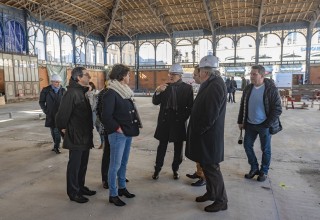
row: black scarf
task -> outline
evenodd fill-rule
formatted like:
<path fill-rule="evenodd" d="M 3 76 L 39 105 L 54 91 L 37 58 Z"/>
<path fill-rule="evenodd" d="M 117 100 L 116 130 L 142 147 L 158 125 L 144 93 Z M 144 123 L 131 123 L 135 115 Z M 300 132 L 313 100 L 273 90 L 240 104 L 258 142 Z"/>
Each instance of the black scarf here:
<path fill-rule="evenodd" d="M 171 109 L 175 111 L 179 110 L 178 109 L 177 100 L 177 96 L 176 92 L 178 87 L 183 83 L 181 78 L 177 82 L 169 84 L 167 90 L 168 88 L 169 95 L 166 107 L 166 109 Z"/>

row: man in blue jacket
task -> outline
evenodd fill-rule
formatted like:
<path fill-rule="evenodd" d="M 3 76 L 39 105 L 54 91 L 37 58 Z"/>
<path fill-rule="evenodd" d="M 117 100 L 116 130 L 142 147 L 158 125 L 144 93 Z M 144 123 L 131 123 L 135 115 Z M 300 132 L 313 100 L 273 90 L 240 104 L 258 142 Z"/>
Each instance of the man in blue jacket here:
<path fill-rule="evenodd" d="M 56 117 L 56 126 L 61 132 L 64 138 L 63 144 L 63 148 L 69 149 L 69 160 L 67 168 L 67 193 L 71 201 L 74 201 L 80 203 L 85 203 L 90 200 L 83 195 L 91 196 L 97 193 L 85 186 L 85 179 L 90 149 L 94 147 L 93 140 L 93 126 L 91 106 L 88 99 L 85 95 L 89 88 L 89 84 L 90 76 L 87 70 L 83 67 L 75 67 L 72 71 L 69 83 L 68 89 L 63 98 Z"/>

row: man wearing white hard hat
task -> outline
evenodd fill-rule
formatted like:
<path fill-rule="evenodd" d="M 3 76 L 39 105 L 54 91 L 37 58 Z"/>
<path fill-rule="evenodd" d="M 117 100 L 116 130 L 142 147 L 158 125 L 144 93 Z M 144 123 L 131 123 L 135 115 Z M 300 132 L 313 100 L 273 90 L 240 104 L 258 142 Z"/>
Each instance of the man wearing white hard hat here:
<path fill-rule="evenodd" d="M 63 81 L 62 80 L 61 76 L 57 74 L 52 74 L 50 81 L 52 83 L 48 86 L 43 88 L 40 94 L 39 103 L 40 106 L 42 110 L 46 115 L 45 126 L 50 128 L 51 134 L 54 144 L 54 146 L 52 150 L 53 151 L 57 154 L 61 153 L 59 147 L 60 149 L 61 136 L 59 130 L 56 128 L 55 123 L 55 116 L 58 110 L 62 97 L 66 90 L 59 84 Z"/>
<path fill-rule="evenodd" d="M 201 85 L 194 103 L 190 117 L 187 134 L 186 157 L 193 161 L 198 162 L 202 168 L 206 179 L 206 188 L 207 192 L 202 196 L 196 197 L 196 202 L 214 201 L 215 202 L 208 206 L 203 209 L 207 212 L 216 212 L 227 209 L 227 205 L 228 201 L 223 179 L 219 164 L 224 160 L 224 127 L 226 110 L 227 92 L 225 84 L 218 71 L 217 72 L 218 62 L 217 57 L 209 55 L 202 58 L 199 63 L 200 73 L 200 81 Z"/>
<path fill-rule="evenodd" d="M 157 149 L 157 153 L 154 173 L 152 177 L 155 180 L 159 178 L 160 171 L 163 165 L 168 143 L 173 141 L 174 145 L 174 156 L 172 165 L 173 177 L 176 180 L 180 178 L 178 173 L 179 167 L 182 162 L 182 156 L 183 142 L 186 141 L 186 122 L 189 117 L 193 103 L 193 91 L 192 86 L 182 81 L 181 76 L 183 73 L 183 69 L 180 64 L 173 64 L 169 70 L 168 79 L 167 83 L 159 85 L 156 89 L 152 101 L 154 105 L 160 105 L 160 109 L 159 113 L 157 126 L 154 137 L 159 141 L 159 145 Z"/>

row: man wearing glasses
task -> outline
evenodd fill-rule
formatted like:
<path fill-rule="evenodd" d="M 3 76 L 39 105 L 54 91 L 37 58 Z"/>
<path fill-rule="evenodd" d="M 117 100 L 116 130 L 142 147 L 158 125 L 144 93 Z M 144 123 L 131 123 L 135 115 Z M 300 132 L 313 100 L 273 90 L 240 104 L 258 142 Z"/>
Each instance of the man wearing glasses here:
<path fill-rule="evenodd" d="M 52 151 L 53 151 L 57 154 L 61 153 L 59 148 L 60 148 L 61 137 L 60 133 L 55 124 L 55 116 L 58 110 L 62 97 L 65 93 L 65 89 L 60 85 L 62 79 L 59 75 L 55 74 L 54 73 L 51 77 L 51 84 L 48 86 L 42 89 L 41 94 L 40 92 L 39 104 L 42 110 L 46 115 L 45 126 L 50 128 L 51 134 L 54 144 Z"/>
<path fill-rule="evenodd" d="M 160 105 L 160 109 L 159 113 L 157 126 L 154 137 L 159 141 L 159 145 L 157 149 L 157 153 L 154 173 L 152 177 L 155 180 L 159 178 L 160 171 L 163 165 L 168 143 L 173 141 L 174 145 L 174 157 L 172 165 L 173 177 L 175 180 L 179 179 L 178 169 L 182 161 L 182 153 L 183 143 L 186 139 L 186 122 L 189 117 L 193 103 L 193 91 L 192 86 L 183 82 L 181 78 L 183 71 L 182 67 L 178 64 L 173 64 L 169 71 L 167 83 L 159 85 L 156 90 L 152 100 L 154 105 Z"/>
<path fill-rule="evenodd" d="M 93 124 L 91 106 L 85 94 L 89 89 L 88 85 L 91 78 L 87 70 L 83 67 L 77 67 L 72 70 L 68 88 L 68 89 L 63 98 L 56 117 L 56 126 L 62 134 L 64 138 L 63 144 L 63 148 L 69 149 L 69 159 L 67 167 L 67 193 L 71 201 L 74 201 L 78 203 L 85 203 L 90 200 L 83 195 L 91 196 L 96 194 L 96 191 L 91 190 L 85 186 L 85 179 L 90 149 L 94 147 L 93 140 Z"/>

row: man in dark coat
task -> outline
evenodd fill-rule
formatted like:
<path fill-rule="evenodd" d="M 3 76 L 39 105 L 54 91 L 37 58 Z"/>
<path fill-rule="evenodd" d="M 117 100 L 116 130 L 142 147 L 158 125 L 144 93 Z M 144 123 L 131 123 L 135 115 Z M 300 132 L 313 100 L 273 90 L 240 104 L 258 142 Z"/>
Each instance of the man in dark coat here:
<path fill-rule="evenodd" d="M 50 128 L 51 134 L 54 144 L 54 146 L 52 150 L 53 151 L 57 154 L 61 153 L 59 147 L 60 149 L 61 136 L 59 131 L 55 124 L 55 117 L 57 112 L 63 95 L 64 95 L 65 91 L 65 90 L 60 84 L 62 80 L 60 76 L 54 73 L 51 77 L 51 85 L 48 86 L 43 88 L 40 94 L 39 103 L 40 106 L 42 110 L 46 115 L 45 126 Z"/>
<path fill-rule="evenodd" d="M 251 167 L 249 173 L 245 174 L 245 178 L 251 179 L 258 174 L 257 180 L 261 182 L 266 180 L 271 160 L 271 135 L 276 133 L 282 129 L 279 118 L 282 112 L 281 99 L 277 88 L 272 80 L 264 78 L 265 72 L 265 68 L 260 65 L 252 66 L 250 74 L 251 84 L 246 87 L 242 95 L 237 124 L 238 123 L 240 129 L 245 129 L 244 144 L 245 151 L 247 155 L 248 161 Z M 261 167 L 259 171 L 259 165 L 253 149 L 254 143 L 259 134 L 261 144 L 262 156 Z"/>
<path fill-rule="evenodd" d="M 93 126 L 91 106 L 88 99 L 85 95 L 89 88 L 89 81 L 91 77 L 88 72 L 84 67 L 75 67 L 72 71 L 68 89 L 63 98 L 57 114 L 56 115 L 56 126 L 63 135 L 64 139 L 62 148 L 69 149 L 69 160 L 67 168 L 67 193 L 71 201 L 74 201 L 80 203 L 84 203 L 90 201 L 82 195 L 85 195 L 91 196 L 97 193 L 85 186 L 85 179 L 90 149 L 94 147 L 93 140 Z"/>
<path fill-rule="evenodd" d="M 222 210 L 226 210 L 228 201 L 223 179 L 219 164 L 224 160 L 224 127 L 226 110 L 227 92 L 226 86 L 223 80 L 215 70 L 218 66 L 218 60 L 215 56 L 209 55 L 202 58 L 199 65 L 200 69 L 200 81 L 201 85 L 198 93 L 195 99 L 190 118 L 188 128 L 186 150 L 186 157 L 196 162 L 199 162 L 203 170 L 207 182 L 206 187 L 207 192 L 202 196 L 196 197 L 196 202 L 204 202 L 209 200 L 214 201 L 214 203 L 204 208 L 206 212 L 216 212 Z"/>
<path fill-rule="evenodd" d="M 186 122 L 189 117 L 193 103 L 193 91 L 192 86 L 183 82 L 181 78 L 183 71 L 182 67 L 178 64 L 173 64 L 169 71 L 169 82 L 161 85 L 157 87 L 154 95 L 152 101 L 155 106 L 160 104 L 160 108 L 157 126 L 154 137 L 159 141 L 157 152 L 155 167 L 155 171 L 152 177 L 154 179 L 159 179 L 159 173 L 163 165 L 168 143 L 173 141 L 174 145 L 174 157 L 172 165 L 173 174 L 173 178 L 177 180 L 179 176 L 178 172 L 179 166 L 182 162 L 182 155 L 183 143 L 186 139 Z"/>

